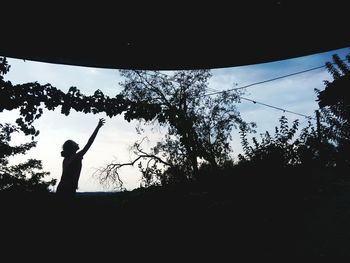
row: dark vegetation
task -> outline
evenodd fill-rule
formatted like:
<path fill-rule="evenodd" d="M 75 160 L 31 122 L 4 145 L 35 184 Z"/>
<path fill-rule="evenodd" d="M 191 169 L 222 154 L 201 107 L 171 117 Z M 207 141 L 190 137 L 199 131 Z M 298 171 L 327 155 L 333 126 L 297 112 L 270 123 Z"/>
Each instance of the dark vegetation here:
<path fill-rule="evenodd" d="M 7 228 L 8 236 L 22 236 L 27 243 L 33 234 L 48 239 L 53 234 L 55 239 L 63 238 L 68 243 L 64 246 L 77 245 L 72 240 L 86 241 L 92 239 L 102 241 L 95 246 L 104 247 L 106 254 L 135 246 L 144 253 L 166 252 L 175 256 L 189 253 L 198 256 L 230 257 L 297 256 L 349 256 L 350 202 L 348 169 L 350 153 L 349 98 L 350 71 L 347 63 L 334 54 L 333 63 L 327 63 L 328 71 L 333 75 L 333 81 L 325 83 L 325 90 L 316 90 L 320 118 L 315 127 L 310 121 L 306 128 L 300 130 L 298 119 L 289 124 L 287 117 L 282 116 L 274 134 L 267 133 L 248 139 L 255 126 L 242 120 L 233 103 L 239 101 L 239 94 L 226 92 L 214 97 L 204 96 L 210 71 L 179 72 L 170 77 L 156 72 L 152 74 L 142 71 L 123 71 L 125 90 L 112 99 L 98 91 L 92 96 L 86 96 L 73 86 L 66 94 L 48 84 L 43 86 L 37 83 L 14 85 L 3 80 L 3 76 L 9 69 L 5 59 L 1 59 L 0 111 L 20 109 L 20 117 L 15 125 L 1 124 L 1 155 L 0 194 L 2 209 L 2 226 Z M 110 117 L 124 113 L 126 120 L 136 119 L 143 123 L 157 123 L 167 129 L 167 136 L 148 152 L 142 149 L 141 142 L 135 142 L 135 160 L 131 163 L 113 163 L 100 171 L 101 181 L 115 183 L 122 191 L 107 195 L 97 196 L 81 195 L 68 202 L 63 202 L 48 190 L 54 181 L 43 181 L 48 172 L 41 172 L 41 161 L 33 160 L 17 166 L 9 166 L 7 160 L 11 155 L 24 153 L 35 145 L 34 139 L 39 133 L 32 125 L 35 119 L 39 118 L 44 108 L 52 110 L 61 105 L 62 113 L 68 115 L 71 109 L 88 113 L 104 112 Z M 123 166 L 138 164 L 144 178 L 142 187 L 131 191 L 124 191 L 119 173 Z M 239 129 L 244 153 L 234 162 L 229 141 L 233 128 Z M 10 146 L 11 133 L 19 131 L 32 136 L 32 142 L 17 146 Z"/>

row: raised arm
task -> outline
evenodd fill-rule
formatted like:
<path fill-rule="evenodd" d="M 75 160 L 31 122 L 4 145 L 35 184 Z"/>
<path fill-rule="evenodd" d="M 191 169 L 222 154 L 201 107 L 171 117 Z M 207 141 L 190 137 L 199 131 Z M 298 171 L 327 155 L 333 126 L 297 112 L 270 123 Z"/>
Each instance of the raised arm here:
<path fill-rule="evenodd" d="M 100 128 L 104 125 L 105 121 L 102 117 L 99 121 L 97 126 L 92 134 L 89 139 L 87 143 L 82 150 L 77 153 L 77 155 L 83 156 L 87 152 L 94 141 L 98 132 Z"/>

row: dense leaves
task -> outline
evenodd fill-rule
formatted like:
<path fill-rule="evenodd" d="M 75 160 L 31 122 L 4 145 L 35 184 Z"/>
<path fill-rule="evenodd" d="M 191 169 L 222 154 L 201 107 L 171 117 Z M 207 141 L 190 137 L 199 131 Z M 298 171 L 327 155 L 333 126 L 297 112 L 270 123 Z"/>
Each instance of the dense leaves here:
<path fill-rule="evenodd" d="M 350 94 L 349 90 L 350 86 L 350 69 L 348 63 L 350 63 L 350 55 L 346 55 L 346 61 L 341 60 L 338 55 L 333 55 L 333 63 L 328 62 L 326 65 L 333 78 L 333 81 L 325 81 L 325 89 L 321 91 L 316 89 L 318 99 L 317 100 L 321 109 L 321 119 L 322 123 L 321 127 L 322 135 L 322 139 L 326 141 L 330 141 L 337 146 L 337 152 L 336 156 L 338 165 L 349 167 L 350 145 Z"/>
<path fill-rule="evenodd" d="M 50 84 L 42 85 L 36 82 L 14 85 L 9 81 L 4 80 L 3 75 L 7 73 L 10 67 L 5 58 L 0 58 L 0 65 L 2 70 L 0 73 L 0 95 L 1 99 L 0 108 L 0 112 L 6 110 L 10 111 L 18 108 L 21 116 L 15 122 L 20 126 L 22 131 L 27 135 L 37 136 L 38 134 L 32 123 L 42 115 L 44 109 L 53 110 L 61 106 L 61 113 L 68 116 L 72 109 L 78 112 L 97 114 L 95 113 L 105 113 L 108 117 L 112 117 L 124 113 L 126 121 L 142 118 L 147 121 L 153 119 L 160 110 L 160 106 L 147 103 L 147 99 L 143 98 L 136 100 L 129 100 L 124 98 L 124 96 L 119 94 L 112 98 L 103 94 L 102 90 L 96 90 L 92 96 L 87 96 L 83 94 L 75 87 L 70 87 L 67 93 L 65 93 Z"/>
<path fill-rule="evenodd" d="M 316 131 L 310 121 L 308 121 L 308 125 L 301 130 L 298 135 L 299 120 L 294 120 L 291 127 L 289 127 L 288 120 L 284 115 L 279 120 L 280 126 L 275 128 L 275 133 L 272 137 L 268 131 L 263 134 L 260 134 L 261 138 L 260 143 L 256 137 L 252 138 L 253 145 L 251 146 L 243 126 L 240 131 L 244 155 L 240 154 L 239 157 L 241 163 L 249 162 L 249 165 L 279 168 L 295 167 L 299 166 L 306 167 L 333 167 L 335 163 L 334 155 L 337 149 L 331 144 L 325 141 L 321 141 Z"/>
<path fill-rule="evenodd" d="M 36 146 L 36 142 L 32 140 L 31 142 L 15 145 L 10 144 L 12 134 L 21 130 L 27 135 L 32 135 L 32 139 L 39 134 L 31 124 L 36 119 L 40 117 L 42 113 L 42 108 L 40 108 L 40 96 L 45 88 L 36 83 L 22 85 L 20 89 L 14 88 L 11 83 L 3 81 L 3 75 L 7 73 L 10 67 L 7 63 L 6 59 L 0 57 L 0 96 L 1 100 L 0 107 L 0 111 L 7 110 L 11 110 L 18 107 L 23 118 L 16 119 L 17 125 L 11 125 L 7 123 L 0 123 L 0 192 L 47 192 L 50 186 L 55 184 L 56 180 L 44 181 L 44 177 L 50 174 L 42 171 L 42 164 L 40 160 L 30 159 L 23 163 L 15 165 L 9 165 L 9 158 L 15 155 L 22 154 L 26 154 L 32 148 Z"/>
<path fill-rule="evenodd" d="M 55 185 L 56 180 L 44 181 L 44 178 L 50 174 L 42 171 L 42 164 L 40 160 L 30 159 L 23 163 L 15 165 L 9 165 L 9 157 L 19 154 L 25 154 L 32 148 L 36 146 L 36 142 L 34 141 L 14 146 L 10 145 L 11 135 L 15 132 L 19 132 L 18 127 L 8 124 L 0 124 L 0 192 L 47 192 L 50 185 Z"/>

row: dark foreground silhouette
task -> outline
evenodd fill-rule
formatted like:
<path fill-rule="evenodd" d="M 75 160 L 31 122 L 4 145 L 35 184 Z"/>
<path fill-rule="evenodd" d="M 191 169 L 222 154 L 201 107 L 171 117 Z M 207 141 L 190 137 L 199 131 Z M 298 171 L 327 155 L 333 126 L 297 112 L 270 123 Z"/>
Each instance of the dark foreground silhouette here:
<path fill-rule="evenodd" d="M 310 196 L 306 199 L 298 200 L 294 197 L 288 198 L 283 193 L 260 191 L 258 184 L 237 184 L 203 185 L 192 183 L 163 187 L 140 188 L 135 190 L 105 195 L 79 194 L 66 203 L 53 194 L 29 195 L 1 195 L 1 214 L 2 238 L 7 246 L 15 250 L 15 256 L 24 247 L 34 253 L 41 251 L 50 251 L 58 256 L 70 255 L 85 256 L 95 253 L 115 259 L 128 251 L 143 258 L 164 255 L 170 258 L 189 259 L 222 259 L 280 257 L 284 258 L 303 257 L 349 257 L 350 217 L 350 184 L 346 181 L 337 181 L 326 193 Z"/>

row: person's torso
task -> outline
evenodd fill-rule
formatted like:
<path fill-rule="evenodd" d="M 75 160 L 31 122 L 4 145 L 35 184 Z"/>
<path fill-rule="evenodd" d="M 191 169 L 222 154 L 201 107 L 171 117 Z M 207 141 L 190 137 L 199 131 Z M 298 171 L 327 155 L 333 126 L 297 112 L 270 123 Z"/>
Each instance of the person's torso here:
<path fill-rule="evenodd" d="M 77 188 L 82 166 L 82 157 L 74 158 L 74 156 L 70 158 L 65 158 L 63 162 L 62 173 L 61 182 L 60 182 L 62 185 Z"/>

